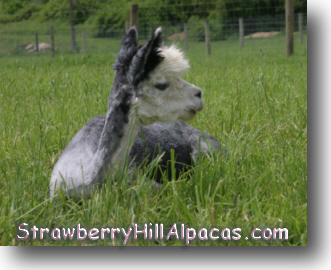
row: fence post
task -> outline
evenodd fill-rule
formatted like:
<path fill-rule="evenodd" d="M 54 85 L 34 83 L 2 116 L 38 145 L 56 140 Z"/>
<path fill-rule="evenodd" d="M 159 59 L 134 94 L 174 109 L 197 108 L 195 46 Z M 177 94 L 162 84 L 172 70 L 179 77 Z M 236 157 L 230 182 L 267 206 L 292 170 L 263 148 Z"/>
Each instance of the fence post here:
<path fill-rule="evenodd" d="M 299 25 L 299 30 L 300 40 L 300 44 L 303 44 L 303 17 L 302 13 L 299 13 L 298 21 Z"/>
<path fill-rule="evenodd" d="M 39 49 L 38 34 L 36 31 L 35 36 L 36 48 L 36 52 L 38 56 Z"/>
<path fill-rule="evenodd" d="M 189 48 L 188 43 L 188 27 L 186 22 L 184 25 L 184 32 L 185 46 L 186 51 L 188 51 Z"/>
<path fill-rule="evenodd" d="M 130 27 L 131 27 L 135 26 L 138 31 L 139 16 L 138 12 L 139 6 L 136 4 L 131 4 L 130 11 Z"/>
<path fill-rule="evenodd" d="M 244 45 L 244 27 L 243 18 L 239 18 L 239 33 L 240 41 L 240 45 L 243 49 Z"/>
<path fill-rule="evenodd" d="M 210 30 L 209 21 L 207 18 L 205 21 L 205 37 L 206 45 L 207 55 L 210 55 L 211 53 L 210 35 Z"/>
<path fill-rule="evenodd" d="M 83 45 L 83 53 L 87 52 L 86 51 L 86 43 L 85 36 L 85 32 L 84 29 L 82 33 Z"/>
<path fill-rule="evenodd" d="M 75 34 L 74 17 L 74 9 L 73 0 L 69 0 L 70 7 L 69 12 L 70 10 L 70 16 L 71 32 L 72 44 L 72 48 L 73 50 L 76 49 L 76 43 Z"/>
<path fill-rule="evenodd" d="M 127 32 L 129 30 L 130 26 L 130 22 L 128 21 L 126 21 L 125 24 L 125 32 Z"/>
<path fill-rule="evenodd" d="M 51 44 L 52 58 L 54 58 L 55 54 L 54 38 L 54 32 L 53 27 L 52 25 L 50 29 L 51 39 Z"/>
<path fill-rule="evenodd" d="M 294 47 L 293 40 L 294 20 L 294 1 L 292 0 L 286 0 L 286 6 L 285 10 L 286 14 L 286 47 L 287 57 L 291 56 L 293 53 Z"/>

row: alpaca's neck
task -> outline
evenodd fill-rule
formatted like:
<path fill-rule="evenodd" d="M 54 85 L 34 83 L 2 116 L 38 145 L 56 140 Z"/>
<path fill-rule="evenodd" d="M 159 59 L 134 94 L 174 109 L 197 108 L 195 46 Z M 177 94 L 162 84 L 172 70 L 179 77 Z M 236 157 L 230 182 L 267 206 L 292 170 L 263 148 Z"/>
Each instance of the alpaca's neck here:
<path fill-rule="evenodd" d="M 95 153 L 93 165 L 94 169 L 94 174 L 92 177 L 92 184 L 103 182 L 102 180 L 109 171 L 112 176 L 117 166 L 120 168 L 124 163 L 126 154 L 128 153 L 129 147 L 138 133 L 139 132 L 140 124 L 136 119 L 135 114 L 135 106 L 132 101 L 133 97 L 131 93 L 120 93 L 110 101 L 107 113 L 106 118 L 100 139 L 97 152 Z"/>

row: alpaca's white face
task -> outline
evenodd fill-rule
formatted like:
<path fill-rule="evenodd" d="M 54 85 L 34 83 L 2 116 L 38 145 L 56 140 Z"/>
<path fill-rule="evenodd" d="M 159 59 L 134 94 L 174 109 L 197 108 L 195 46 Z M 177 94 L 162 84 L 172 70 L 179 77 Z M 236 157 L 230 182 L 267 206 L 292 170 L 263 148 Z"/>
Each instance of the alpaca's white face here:
<path fill-rule="evenodd" d="M 204 104 L 201 98 L 202 96 L 202 90 L 199 88 L 189 83 L 177 76 L 165 76 L 167 77 L 157 78 L 153 77 L 142 85 L 141 91 L 138 97 L 138 114 L 143 126 L 144 125 L 149 125 L 155 122 L 170 122 L 178 120 L 187 121 L 192 119 L 195 115 L 197 111 L 202 111 Z"/>
<path fill-rule="evenodd" d="M 150 74 L 149 79 L 142 82 L 138 87 L 138 114 L 142 125 L 149 125 L 155 122 L 170 122 L 178 120 L 187 121 L 191 120 L 195 115 L 197 111 L 202 111 L 204 104 L 202 100 L 202 90 L 195 86 L 180 78 L 179 75 L 189 67 L 187 60 L 183 58 L 182 54 L 176 47 L 171 47 L 169 48 L 165 48 L 162 52 L 164 59 L 162 63 Z"/>

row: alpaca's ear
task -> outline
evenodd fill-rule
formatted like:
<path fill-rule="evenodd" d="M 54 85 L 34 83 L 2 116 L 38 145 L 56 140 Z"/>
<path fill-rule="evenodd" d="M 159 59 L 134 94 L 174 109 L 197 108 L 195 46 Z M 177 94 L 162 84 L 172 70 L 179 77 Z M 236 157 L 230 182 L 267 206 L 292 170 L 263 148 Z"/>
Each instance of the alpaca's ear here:
<path fill-rule="evenodd" d="M 163 58 L 160 54 L 160 49 L 162 41 L 161 36 L 162 30 L 161 27 L 156 29 L 152 36 L 150 40 L 141 47 L 137 52 L 131 61 L 127 75 L 129 82 L 135 86 L 140 82 L 146 79 L 151 71 L 152 71 L 162 62 Z"/>
<path fill-rule="evenodd" d="M 138 35 L 137 31 L 135 27 L 131 27 L 127 32 L 122 39 L 120 50 L 120 51 L 118 55 L 114 66 L 112 68 L 118 72 L 126 72 L 128 69 L 132 59 L 136 52 L 138 47 L 137 40 Z"/>
<path fill-rule="evenodd" d="M 130 49 L 132 47 L 137 47 L 137 42 L 138 34 L 136 28 L 133 26 L 127 31 L 123 38 L 122 38 L 120 51 L 126 51 Z"/>

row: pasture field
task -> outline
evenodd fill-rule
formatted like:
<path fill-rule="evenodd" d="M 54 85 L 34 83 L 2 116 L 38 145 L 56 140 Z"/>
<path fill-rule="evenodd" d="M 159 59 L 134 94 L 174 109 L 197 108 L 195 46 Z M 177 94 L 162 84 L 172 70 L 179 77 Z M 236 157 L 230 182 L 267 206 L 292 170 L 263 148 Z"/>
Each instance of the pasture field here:
<path fill-rule="evenodd" d="M 212 42 L 212 55 L 207 58 L 204 43 L 191 42 L 187 56 L 190 61 L 191 69 L 182 77 L 204 90 L 205 109 L 196 116 L 191 125 L 217 138 L 231 152 L 228 160 L 219 154 L 214 154 L 198 161 L 197 165 L 176 181 L 166 182 L 156 195 L 144 180 L 152 168 L 145 168 L 135 185 L 129 188 L 122 180 L 127 172 L 118 172 L 115 179 L 108 181 L 91 199 L 79 202 L 61 199 L 56 206 L 49 198 L 49 182 L 51 171 L 61 153 L 77 131 L 92 117 L 106 113 L 108 96 L 114 76 L 112 66 L 119 48 L 119 41 L 107 41 L 111 46 L 109 53 L 89 54 L 58 54 L 53 60 L 50 55 L 1 57 L 0 76 L 0 245 L 123 245 L 123 238 L 90 241 L 57 241 L 50 238 L 20 241 L 16 239 L 17 226 L 22 223 L 45 228 L 57 227 L 72 228 L 79 223 L 86 228 L 127 228 L 136 222 L 141 230 L 144 223 L 162 224 L 168 229 L 176 222 L 178 230 L 182 223 L 191 228 L 217 228 L 221 231 L 226 228 L 241 228 L 241 240 L 200 240 L 196 238 L 190 245 L 217 246 L 265 246 L 276 245 L 283 246 L 307 245 L 307 46 L 296 43 L 294 56 L 287 58 L 285 54 L 285 39 L 278 45 L 268 39 L 254 40 L 255 45 L 240 49 L 237 41 Z M 253 240 L 250 235 L 253 228 L 288 228 L 289 240 Z M 147 240 L 130 238 L 127 245 L 142 246 L 150 245 L 173 246 L 185 245 L 184 240 Z"/>

